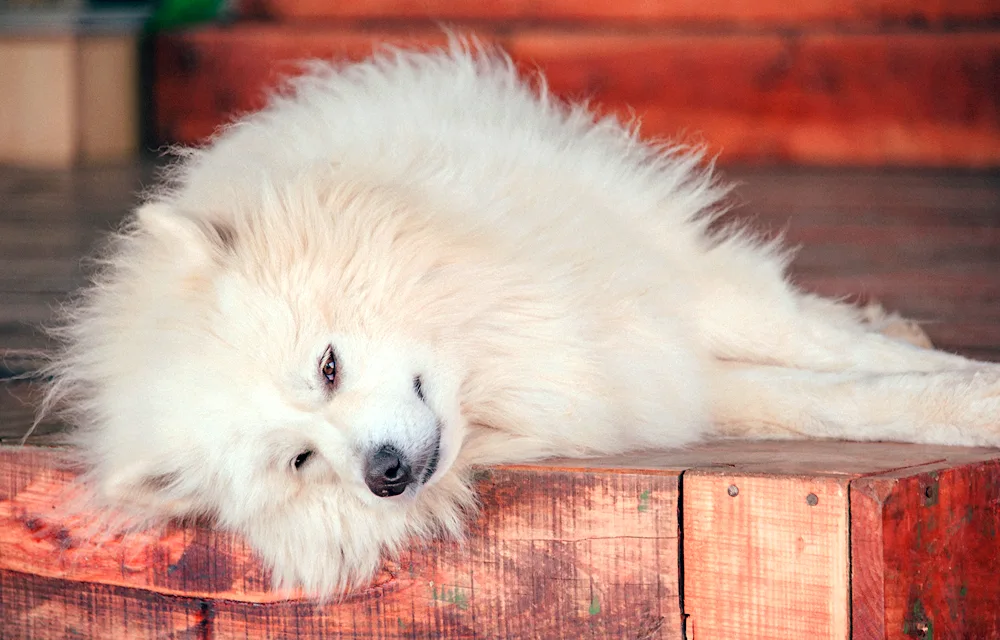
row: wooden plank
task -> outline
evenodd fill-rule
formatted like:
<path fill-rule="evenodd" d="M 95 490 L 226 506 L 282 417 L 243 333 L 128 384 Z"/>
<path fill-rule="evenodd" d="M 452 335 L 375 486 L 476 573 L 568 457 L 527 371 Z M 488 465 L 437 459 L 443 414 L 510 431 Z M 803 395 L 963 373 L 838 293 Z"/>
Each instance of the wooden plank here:
<path fill-rule="evenodd" d="M 999 32 L 757 35 L 600 34 L 516 28 L 495 33 L 486 28 L 484 38 L 502 43 L 524 66 L 544 69 L 555 92 L 568 97 L 589 97 L 608 110 L 627 114 L 631 108 L 642 117 L 645 136 L 704 140 L 723 162 L 834 165 L 996 166 L 1000 161 L 1000 87 L 994 67 L 1000 48 Z M 344 29 L 340 27 L 242 25 L 231 29 L 208 29 L 160 36 L 157 40 L 155 97 L 157 133 L 161 139 L 194 144 L 236 113 L 260 107 L 266 88 L 295 69 L 288 62 L 304 57 L 355 58 L 365 55 L 376 41 L 439 43 L 440 32 Z"/>
<path fill-rule="evenodd" d="M 0 39 L 0 68 L 5 70 L 0 76 L 0 162 L 39 167 L 69 166 L 77 155 L 77 96 L 74 82 L 76 46 L 75 38 L 70 35 L 58 35 L 31 37 L 12 37 L 4 34 Z"/>
<path fill-rule="evenodd" d="M 850 631 L 847 479 L 843 478 L 751 475 L 729 471 L 700 470 L 684 473 L 683 485 L 684 612 L 693 638 L 796 640 L 804 638 L 849 638 Z"/>
<path fill-rule="evenodd" d="M 80 35 L 71 31 L 61 35 L 0 34 L 0 66 L 5 72 L 0 77 L 0 162 L 39 167 L 67 167 L 78 161 L 120 161 L 134 155 L 138 138 L 138 97 L 135 90 L 137 80 L 135 36 Z"/>
<path fill-rule="evenodd" d="M 222 604 L 214 621 L 220 635 L 243 631 L 248 615 L 254 626 L 262 624 L 268 635 L 345 635 L 349 637 L 583 637 L 587 638 L 644 637 L 680 637 L 679 599 L 676 587 L 676 477 L 605 473 L 599 487 L 585 474 L 541 473 L 536 470 L 497 471 L 484 494 L 483 514 L 473 526 L 467 548 L 445 543 L 404 555 L 377 600 L 356 598 L 311 617 L 308 603 L 285 603 L 263 611 Z M 601 505 L 609 500 L 618 502 L 613 516 Z M 561 529 L 565 532 L 554 537 L 551 531 Z"/>
<path fill-rule="evenodd" d="M 53 294 L 63 292 L 63 290 L 56 291 L 50 290 L 42 292 L 0 292 L 0 325 L 11 324 L 23 324 L 24 330 L 29 330 L 33 326 L 39 326 L 50 321 L 53 314 Z"/>
<path fill-rule="evenodd" d="M 936 0 L 861 0 L 847 3 L 830 0 L 804 0 L 793 3 L 776 0 L 745 2 L 738 0 L 678 0 L 674 1 L 626 0 L 501 0 L 486 2 L 466 0 L 364 0 L 349 2 L 327 2 L 323 0 L 251 0 L 241 3 L 244 15 L 282 20 L 421 20 L 547 21 L 606 24 L 610 22 L 648 24 L 676 24 L 803 25 L 827 22 L 861 24 L 914 23 L 935 24 L 969 20 L 987 20 L 1000 18 L 999 6 L 989 0 L 958 0 L 951 2 Z"/>
<path fill-rule="evenodd" d="M 281 597 L 270 594 L 264 572 L 243 543 L 207 529 L 175 529 L 131 535 L 124 539 L 100 540 L 96 523 L 83 514 L 73 513 L 71 505 L 74 495 L 71 472 L 61 469 L 54 451 L 26 449 L 16 455 L 11 448 L 3 448 L 0 461 L 3 479 L 0 483 L 0 569 L 79 583 L 92 583 L 143 589 L 169 595 L 204 597 L 220 594 L 253 602 L 273 600 Z M 215 559 L 205 567 L 209 548 Z"/>
<path fill-rule="evenodd" d="M 79 140 L 81 161 L 90 162 L 119 162 L 134 155 L 137 150 L 139 135 L 139 78 L 137 37 L 133 34 L 118 35 L 90 35 L 78 38 L 79 48 L 76 87 L 79 92 L 79 113 L 80 123 Z"/>
<path fill-rule="evenodd" d="M 0 637 L 13 639 L 18 638 L 45 640 L 76 638 L 98 639 L 145 638 L 210 638 L 211 611 L 205 602 L 187 598 L 172 598 L 154 593 L 99 584 L 81 584 L 0 569 Z"/>
<path fill-rule="evenodd" d="M 68 518 L 61 506 L 71 497 L 72 474 L 58 466 L 53 450 L 0 448 L 0 587 L 9 637 L 55 638 L 83 628 L 85 637 L 120 637 L 123 629 L 143 638 L 171 632 L 209 637 L 585 637 L 680 637 L 678 526 L 678 472 L 683 468 L 684 607 L 688 638 L 802 638 L 845 637 L 852 612 L 857 629 L 876 629 L 881 601 L 888 638 L 924 623 L 920 610 L 941 637 L 993 637 L 1000 612 L 990 605 L 1000 599 L 994 539 L 1000 527 L 1000 450 L 880 443 L 723 441 L 675 451 L 650 452 L 590 460 L 560 460 L 499 468 L 478 479 L 483 508 L 465 543 L 439 542 L 412 548 L 385 564 L 374 584 L 326 607 L 268 589 L 266 573 L 237 537 L 196 526 L 110 539 L 98 547 L 85 517 Z M 853 588 L 847 578 L 849 552 L 853 562 Z M 955 618 L 952 608 L 965 602 L 966 612 Z"/>
<path fill-rule="evenodd" d="M 834 443 L 805 442 L 801 443 L 745 443 L 747 455 L 730 455 L 726 466 L 710 459 L 683 474 L 682 489 L 684 584 L 684 609 L 690 638 L 738 638 L 891 637 L 994 637 L 1000 624 L 1000 613 L 993 605 L 1000 596 L 996 575 L 995 537 L 1000 528 L 1000 451 L 880 444 L 838 443 L 847 448 L 840 452 L 826 448 Z M 978 589 L 964 615 L 956 616 L 955 610 L 973 587 Z M 947 625 L 934 620 L 943 614 L 951 617 Z M 844 573 L 850 565 L 851 580 Z M 938 579 L 951 571 L 950 579 Z"/>
<path fill-rule="evenodd" d="M 957 466 L 935 465 L 855 480 L 851 486 L 852 568 L 852 615 L 855 640 L 895 637 L 929 638 L 1000 638 L 1000 583 L 1000 554 L 997 549 L 1000 526 L 1000 459 Z"/>
<path fill-rule="evenodd" d="M 862 169 L 842 169 L 835 171 L 799 167 L 792 171 L 777 171 L 767 168 L 749 168 L 731 169 L 725 172 L 741 186 L 735 197 L 756 215 L 790 218 L 794 216 L 830 223 L 846 223 L 859 219 L 866 223 L 890 224 L 927 224 L 932 220 L 955 225 L 967 221 L 975 226 L 1000 222 L 1000 176 L 995 172 L 955 172 L 922 170 L 914 171 L 874 171 Z M 841 217 L 820 217 L 823 213 Z"/>
<path fill-rule="evenodd" d="M 937 344 L 948 344 L 949 348 L 970 351 L 981 350 L 985 356 L 992 351 L 993 357 L 987 359 L 995 359 L 997 354 L 1000 350 L 1000 326 L 996 323 L 950 323 L 937 322 L 924 325 L 932 340 Z"/>
<path fill-rule="evenodd" d="M 1000 299 L 1000 281 L 995 267 L 984 265 L 948 271 L 917 268 L 886 270 L 874 273 L 828 276 L 802 273 L 797 273 L 795 280 L 805 288 L 821 295 L 835 297 L 850 296 L 854 299 L 864 300 L 874 298 L 895 309 L 921 320 L 947 319 L 959 322 L 963 321 L 960 312 L 973 309 L 985 320 L 991 320 L 995 317 L 990 311 Z"/>
<path fill-rule="evenodd" d="M 339 603 L 319 608 L 311 602 L 268 590 L 266 573 L 238 538 L 199 527 L 151 532 L 95 543 L 87 518 L 65 516 L 62 505 L 71 498 L 72 473 L 57 468 L 53 453 L 39 450 L 0 448 L 0 578 L 15 591 L 29 589 L 13 603 L 32 598 L 30 590 L 38 589 L 51 614 L 60 615 L 65 602 L 86 602 L 98 620 L 117 619 L 113 609 L 155 599 L 157 614 L 196 628 L 205 619 L 211 620 L 210 637 L 294 637 L 298 633 L 315 636 L 406 638 L 415 637 L 645 637 L 680 638 L 676 470 L 621 471 L 550 466 L 496 470 L 479 480 L 483 508 L 465 543 L 436 542 L 425 548 L 417 546 L 387 564 L 374 584 Z M 9 637 L 64 637 L 24 622 Z M 41 619 L 34 604 L 13 605 L 13 619 Z M 87 600 L 95 589 L 120 599 Z M 197 602 L 200 619 L 190 618 L 191 600 Z"/>
<path fill-rule="evenodd" d="M 885 262 L 898 265 L 918 262 L 949 263 L 970 262 L 974 260 L 993 261 L 1000 255 L 1000 228 L 984 228 L 971 233 L 968 228 L 939 225 L 912 225 L 904 227 L 882 227 L 860 224 L 845 224 L 841 225 L 805 225 L 790 226 L 783 236 L 790 245 L 807 245 L 814 252 L 821 247 L 834 246 L 843 251 L 853 247 L 880 254 Z M 853 267 L 856 263 L 849 258 L 843 262 Z"/>
<path fill-rule="evenodd" d="M 17 286 L 18 290 L 28 293 L 35 292 L 67 291 L 80 283 L 79 272 L 79 259 L 65 258 L 54 258 L 50 256 L 36 256 L 32 254 L 22 255 L 15 258 L 0 257 L 0 291 L 9 290 Z M 6 244 L 0 239 L 0 246 Z"/>
<path fill-rule="evenodd" d="M 273 26 L 242 25 L 229 29 L 205 29 L 161 35 L 156 38 L 153 93 L 155 136 L 165 142 L 195 143 L 205 138 L 236 114 L 262 107 L 267 92 L 279 85 L 284 77 L 295 75 L 300 60 L 310 58 L 341 60 L 359 60 L 371 55 L 382 44 L 414 47 L 442 45 L 447 39 L 440 31 L 418 30 L 403 33 L 382 31 L 370 32 L 359 30 L 289 29 Z"/>
<path fill-rule="evenodd" d="M 1000 289 L 989 282 L 1000 283 L 1000 248 L 994 227 L 1000 226 L 1000 181 L 994 172 L 963 172 L 728 169 L 725 176 L 739 182 L 733 200 L 740 205 L 726 220 L 745 222 L 771 232 L 786 229 L 788 239 L 803 246 L 792 266 L 793 276 L 806 288 L 836 296 L 878 299 L 888 307 L 925 322 L 936 345 L 995 360 L 1000 343 Z M 48 323 L 61 300 L 81 279 L 66 265 L 78 264 L 100 233 L 112 229 L 132 204 L 142 184 L 149 184 L 155 165 L 145 164 L 67 172 L 29 171 L 7 168 L 0 169 L 0 199 L 4 204 L 0 236 L 0 354 L 7 348 L 45 348 L 45 340 L 29 323 Z"/>
<path fill-rule="evenodd" d="M 691 470 L 703 469 L 711 473 L 722 473 L 727 469 L 733 474 L 790 476 L 797 477 L 838 477 L 851 478 L 934 464 L 960 465 L 992 459 L 1000 454 L 1000 450 L 881 442 L 865 442 L 821 440 L 763 441 L 721 440 L 675 450 L 643 451 L 592 459 L 572 460 L 552 460 L 530 465 L 507 467 L 513 469 L 557 466 L 566 471 L 602 470 L 606 472 L 643 473 L 685 471 L 685 479 Z"/>
<path fill-rule="evenodd" d="M 769 235 L 780 234 L 788 246 L 797 248 L 791 267 L 792 274 L 797 281 L 834 297 L 868 295 L 889 304 L 882 296 L 893 296 L 892 308 L 909 316 L 935 321 L 948 320 L 956 322 L 970 315 L 982 321 L 1000 319 L 1000 274 L 994 275 L 1000 258 L 1000 229 L 985 228 L 973 231 L 966 227 L 938 226 L 877 226 L 861 224 L 824 225 L 792 220 L 784 229 L 772 228 Z M 968 290 L 958 283 L 969 283 Z"/>
<path fill-rule="evenodd" d="M 614 110 L 630 104 L 642 117 L 645 135 L 674 137 L 683 130 L 702 138 L 727 161 L 835 165 L 878 165 L 991 166 L 1000 161 L 1000 83 L 992 67 L 1000 49 L 1000 32 L 950 34 L 833 34 L 692 36 L 670 35 L 630 36 L 597 36 L 567 33 L 526 33 L 510 39 L 509 46 L 518 59 L 537 61 L 545 71 L 553 90 L 563 95 L 587 95 Z"/>
<path fill-rule="evenodd" d="M 0 385 L 0 445 L 19 444 L 34 423 L 36 413 L 41 397 L 41 392 L 37 383 L 29 381 L 2 381 Z M 43 438 L 47 438 L 65 431 L 65 426 L 58 420 L 50 417 L 37 425 L 32 435 L 33 441 Z M 0 365 L 4 370 L 16 375 L 23 373 L 28 367 L 37 366 L 37 361 L 9 359 L 5 357 L 0 360 Z"/>

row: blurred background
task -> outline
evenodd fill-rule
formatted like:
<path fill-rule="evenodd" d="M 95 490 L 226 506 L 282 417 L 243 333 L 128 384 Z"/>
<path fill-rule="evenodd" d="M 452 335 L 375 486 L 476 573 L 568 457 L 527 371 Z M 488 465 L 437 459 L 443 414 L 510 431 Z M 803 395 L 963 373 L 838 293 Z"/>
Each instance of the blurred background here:
<path fill-rule="evenodd" d="M 49 344 L 36 327 L 50 320 L 54 306 L 85 278 L 88 267 L 80 261 L 100 235 L 118 223 L 165 160 L 166 144 L 197 144 L 234 115 L 261 106 L 267 90 L 296 69 L 295 61 L 309 57 L 357 59 L 384 43 L 430 46 L 443 42 L 443 25 L 503 46 L 525 70 L 545 70 L 552 90 L 567 98 L 588 98 L 600 110 L 641 117 L 645 136 L 705 143 L 726 176 L 739 182 L 732 216 L 750 218 L 768 233 L 782 232 L 801 248 L 792 276 L 806 289 L 863 302 L 873 299 L 920 321 L 936 345 L 968 355 L 1000 361 L 1000 4 L 997 0 L 172 0 L 139 3 L 104 0 L 0 0 L 0 342 L 7 393 L 0 392 L 0 441 L 16 431 L 33 396 L 29 383 L 12 383 Z"/>

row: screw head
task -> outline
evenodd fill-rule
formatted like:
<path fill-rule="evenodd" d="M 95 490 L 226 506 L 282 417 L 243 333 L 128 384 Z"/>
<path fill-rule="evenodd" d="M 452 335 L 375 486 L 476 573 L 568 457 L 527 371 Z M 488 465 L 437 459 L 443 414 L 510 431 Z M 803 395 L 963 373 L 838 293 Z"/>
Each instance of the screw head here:
<path fill-rule="evenodd" d="M 818 503 L 818 496 L 813 493 L 809 493 L 806 498 L 806 501 L 809 506 L 816 506 Z"/>
<path fill-rule="evenodd" d="M 727 490 L 728 495 L 732 497 L 736 497 L 739 493 L 739 488 L 735 485 L 730 485 Z"/>

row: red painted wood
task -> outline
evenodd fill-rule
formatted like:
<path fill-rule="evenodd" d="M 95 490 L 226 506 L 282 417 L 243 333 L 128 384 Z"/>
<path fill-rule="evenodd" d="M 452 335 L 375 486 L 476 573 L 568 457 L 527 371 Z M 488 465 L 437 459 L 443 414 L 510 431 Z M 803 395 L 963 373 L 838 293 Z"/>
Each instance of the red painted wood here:
<path fill-rule="evenodd" d="M 677 504 L 677 471 L 658 469 L 619 470 L 611 468 L 522 467 L 492 471 L 479 481 L 482 515 L 470 524 L 468 541 L 418 544 L 386 564 L 374 583 L 333 604 L 322 606 L 293 594 L 270 591 L 266 573 L 239 537 L 197 526 L 134 534 L 102 541 L 93 535 L 93 514 L 65 511 L 72 504 L 73 474 L 59 469 L 51 451 L 0 447 L 0 637 L 45 640 L 82 634 L 86 638 L 155 637 L 351 637 L 355 638 L 536 637 L 680 637 Z"/>
<path fill-rule="evenodd" d="M 1000 459 L 956 466 L 936 465 L 855 480 L 851 485 L 853 623 L 855 640 L 874 638 L 1000 638 L 1000 582 L 996 579 L 1000 572 Z"/>
<path fill-rule="evenodd" d="M 861 34 L 743 35 L 612 35 L 537 30 L 487 31 L 483 35 L 505 46 L 526 68 L 541 67 L 555 92 L 570 98 L 589 98 L 606 110 L 641 115 L 645 136 L 702 141 L 725 162 L 842 165 L 994 166 L 1000 163 L 1000 80 L 995 71 L 1000 53 L 1000 32 Z M 291 61 L 305 57 L 358 58 L 370 53 L 377 42 L 437 44 L 443 39 L 439 32 L 408 29 L 404 32 L 304 27 L 242 25 L 234 28 L 163 35 L 157 39 L 155 101 L 157 133 L 165 141 L 193 143 L 203 139 L 234 114 L 261 107 L 266 90 L 295 69 Z"/>
<path fill-rule="evenodd" d="M 688 632 L 718 628 L 742 638 L 801 638 L 802 628 L 827 633 L 831 618 L 843 628 L 849 599 L 853 638 L 1000 638 L 1000 555 L 995 551 L 1000 524 L 1000 452 L 993 450 L 855 442 L 737 442 L 733 440 L 676 451 L 648 452 L 597 460 L 568 460 L 496 469 L 479 480 L 483 507 L 464 544 L 442 541 L 415 547 L 387 563 L 373 584 L 336 603 L 322 606 L 268 589 L 265 572 L 237 537 L 196 526 L 111 539 L 98 546 L 90 533 L 88 515 L 69 517 L 64 509 L 72 490 L 72 474 L 60 469 L 51 450 L 0 448 L 0 618 L 3 638 L 234 637 L 575 637 L 681 637 L 679 579 L 694 579 Z M 712 557 L 712 567 L 686 567 L 682 578 L 678 550 L 678 475 L 709 481 L 684 490 L 685 553 Z M 732 615 L 710 594 L 721 586 L 747 608 Z M 842 563 L 843 571 L 794 562 L 822 556 Z M 732 624 L 733 620 L 753 620 L 754 612 L 773 612 L 767 625 Z M 785 563 L 780 572 L 766 570 L 766 562 Z M 740 570 L 756 582 L 737 579 Z M 849 553 L 851 581 L 845 580 Z"/>
<path fill-rule="evenodd" d="M 998 5 L 988 0 L 857 0 L 851 2 L 832 0 L 802 0 L 795 2 L 780 0 L 759 0 L 752 2 L 737 0 L 494 0 L 486 2 L 473 0 L 356 0 L 349 2 L 331 2 L 324 0 L 243 0 L 244 14 L 281 20 L 422 20 L 546 21 L 602 25 L 610 23 L 679 24 L 801 25 L 814 23 L 845 22 L 868 24 L 905 23 L 937 24 L 947 22 L 996 19 L 1000 16 Z"/>

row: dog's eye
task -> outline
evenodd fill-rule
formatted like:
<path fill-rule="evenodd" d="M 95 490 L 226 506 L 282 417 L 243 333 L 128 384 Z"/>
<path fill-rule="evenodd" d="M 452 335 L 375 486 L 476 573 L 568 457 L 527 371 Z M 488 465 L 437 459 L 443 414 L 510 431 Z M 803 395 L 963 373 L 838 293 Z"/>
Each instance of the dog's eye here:
<path fill-rule="evenodd" d="M 297 470 L 301 469 L 308 461 L 312 457 L 314 453 L 312 450 L 305 450 L 300 453 L 294 458 L 292 462 L 292 466 Z"/>
<path fill-rule="evenodd" d="M 324 354 L 321 364 L 320 370 L 322 375 L 329 385 L 333 385 L 337 382 L 338 369 L 338 365 L 335 354 L 331 345 Z"/>
<path fill-rule="evenodd" d="M 425 401 L 425 398 L 422 387 L 422 380 L 420 376 L 416 376 L 413 380 L 413 388 L 416 394 L 421 401 Z"/>

